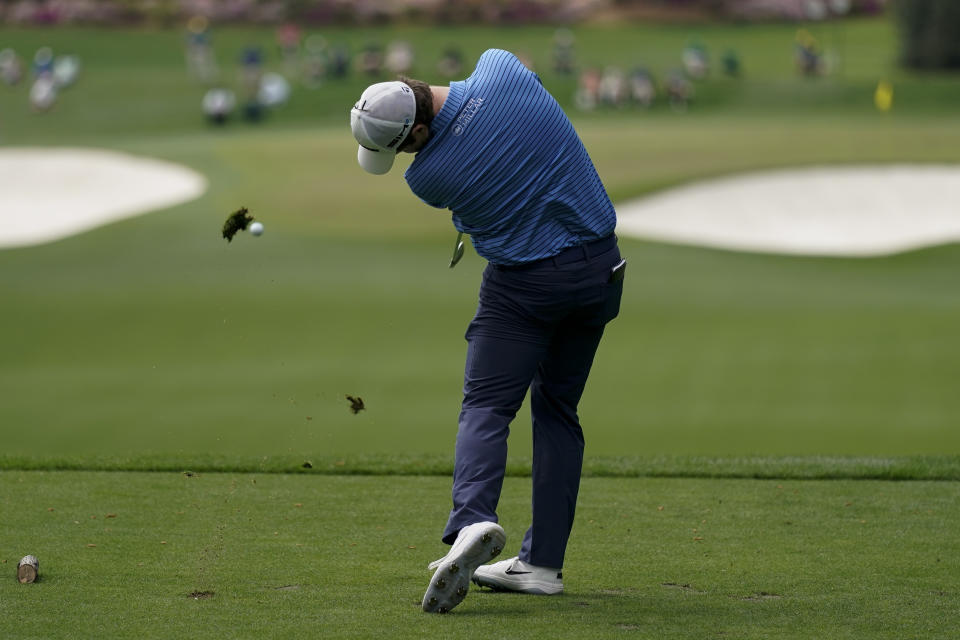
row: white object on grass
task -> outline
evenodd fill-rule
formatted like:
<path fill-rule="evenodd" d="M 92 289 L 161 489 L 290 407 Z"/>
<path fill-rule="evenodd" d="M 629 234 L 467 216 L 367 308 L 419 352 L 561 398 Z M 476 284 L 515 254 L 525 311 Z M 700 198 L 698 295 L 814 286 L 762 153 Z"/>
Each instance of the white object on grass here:
<path fill-rule="evenodd" d="M 207 179 L 192 169 L 162 160 L 102 149 L 35 147 L 0 147 L 0 248 L 43 244 L 123 219 L 168 208 L 197 198 L 207 190 Z"/>
<path fill-rule="evenodd" d="M 930 165 L 828 166 L 769 171 L 701 181 L 661 192 L 639 200 L 618 204 L 618 234 L 653 240 L 737 250 L 804 255 L 844 256 L 881 256 L 960 240 L 960 220 L 955 203 L 960 202 L 960 165 Z"/>

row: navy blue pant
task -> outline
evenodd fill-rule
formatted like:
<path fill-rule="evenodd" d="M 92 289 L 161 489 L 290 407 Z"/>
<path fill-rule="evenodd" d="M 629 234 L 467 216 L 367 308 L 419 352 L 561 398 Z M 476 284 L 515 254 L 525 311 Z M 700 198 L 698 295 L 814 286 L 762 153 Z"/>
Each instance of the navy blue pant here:
<path fill-rule="evenodd" d="M 488 265 L 483 276 L 477 312 L 466 333 L 468 343 L 462 409 L 459 418 L 453 486 L 453 507 L 442 539 L 451 545 L 462 527 L 480 521 L 497 521 L 496 512 L 505 472 L 509 426 L 530 389 L 533 436 L 532 493 L 532 524 L 526 534 L 518 557 L 537 566 L 561 568 L 574 517 L 582 466 L 584 439 L 576 410 L 606 324 L 618 314 L 622 292 L 622 279 L 611 280 L 611 271 L 621 260 L 614 235 L 602 240 L 565 250 L 556 257 L 515 268 Z"/>

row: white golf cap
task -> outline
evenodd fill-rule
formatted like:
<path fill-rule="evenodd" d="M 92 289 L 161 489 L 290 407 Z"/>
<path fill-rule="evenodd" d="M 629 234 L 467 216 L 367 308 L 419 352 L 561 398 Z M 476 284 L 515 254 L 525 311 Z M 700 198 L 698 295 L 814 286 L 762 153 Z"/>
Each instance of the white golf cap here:
<path fill-rule="evenodd" d="M 405 83 L 398 81 L 376 83 L 367 88 L 351 111 L 351 126 L 353 134 L 359 144 L 358 161 L 361 167 L 369 173 L 378 175 L 387 173 L 391 168 L 397 153 L 397 148 L 407 135 L 412 127 L 416 116 L 416 100 L 412 89 Z"/>

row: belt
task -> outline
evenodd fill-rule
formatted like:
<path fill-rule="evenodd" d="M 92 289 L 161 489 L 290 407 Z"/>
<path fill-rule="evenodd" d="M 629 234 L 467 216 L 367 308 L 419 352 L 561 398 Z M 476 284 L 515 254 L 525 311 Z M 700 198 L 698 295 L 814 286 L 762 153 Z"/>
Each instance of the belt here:
<path fill-rule="evenodd" d="M 592 256 L 601 255 L 616 247 L 618 238 L 613 234 L 603 238 L 563 249 L 557 255 L 515 265 L 494 265 L 497 269 L 507 271 L 515 271 L 533 268 L 551 262 L 556 266 L 590 260 Z"/>

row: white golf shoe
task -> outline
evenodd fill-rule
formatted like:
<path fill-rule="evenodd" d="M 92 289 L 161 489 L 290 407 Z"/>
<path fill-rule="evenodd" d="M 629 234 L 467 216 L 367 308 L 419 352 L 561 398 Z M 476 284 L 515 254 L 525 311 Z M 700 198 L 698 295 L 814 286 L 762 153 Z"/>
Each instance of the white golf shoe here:
<path fill-rule="evenodd" d="M 562 570 L 536 566 L 521 561 L 517 556 L 510 559 L 477 568 L 473 575 L 472 581 L 479 586 L 501 591 L 513 591 L 531 594 L 548 595 L 563 593 Z"/>
<path fill-rule="evenodd" d="M 468 592 L 470 580 L 476 568 L 500 554 L 505 542 L 505 532 L 498 524 L 491 522 L 483 522 L 470 525 L 461 529 L 456 540 L 447 555 L 429 564 L 427 569 L 436 569 L 423 599 L 422 608 L 427 612 L 446 613 L 463 601 Z"/>

